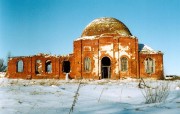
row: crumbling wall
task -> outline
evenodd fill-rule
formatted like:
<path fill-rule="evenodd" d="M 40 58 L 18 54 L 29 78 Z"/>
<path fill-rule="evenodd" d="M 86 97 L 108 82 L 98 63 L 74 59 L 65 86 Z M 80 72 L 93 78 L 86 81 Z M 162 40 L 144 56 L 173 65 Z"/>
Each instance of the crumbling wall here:
<path fill-rule="evenodd" d="M 22 57 L 14 57 L 9 60 L 8 65 L 8 72 L 7 74 L 9 78 L 13 78 L 30 79 L 65 79 L 65 77 L 66 73 L 62 71 L 62 62 L 65 61 L 70 61 L 70 63 L 74 63 L 72 61 L 72 55 L 66 56 L 54 56 L 46 54 L 38 54 L 38 55 Z M 22 60 L 23 62 L 23 71 L 21 72 L 17 72 L 17 62 L 19 61 Z M 51 63 L 51 70 L 49 73 L 46 69 L 46 63 L 49 62 Z M 36 67 L 40 67 L 37 69 L 39 70 L 37 74 Z M 41 62 L 37 64 L 36 60 L 40 61 Z M 70 73 L 72 72 L 70 70 L 69 76 L 72 78 Z"/>
<path fill-rule="evenodd" d="M 8 67 L 7 76 L 10 78 L 18 78 L 27 79 L 31 79 L 31 74 L 32 70 L 31 68 L 32 64 L 31 61 L 31 57 L 16 57 L 14 58 L 10 58 L 8 62 Z M 18 61 L 22 61 L 23 63 L 23 71 L 21 72 L 17 72 L 17 63 Z"/>
<path fill-rule="evenodd" d="M 65 61 L 70 63 L 68 74 L 69 78 L 76 79 L 83 79 L 81 78 L 90 79 L 102 79 L 102 65 L 101 63 L 103 58 L 106 57 L 110 60 L 110 66 L 108 66 L 110 73 L 110 79 L 114 79 L 127 78 L 129 77 L 134 78 L 149 78 L 163 79 L 163 53 L 146 53 L 138 52 L 138 41 L 136 37 L 130 36 L 123 36 L 116 34 L 101 34 L 103 35 L 81 37 L 74 41 L 74 50 L 73 54 L 70 54 L 66 56 L 54 56 L 46 54 L 40 54 L 32 56 L 20 57 L 14 57 L 9 60 L 8 65 L 8 77 L 11 78 L 35 79 L 44 79 L 48 78 L 55 79 L 65 79 L 67 72 L 63 70 L 63 62 Z M 149 57 L 155 61 L 155 72 L 150 74 L 145 71 L 144 60 Z M 122 72 L 121 63 L 121 58 L 123 57 L 127 58 L 127 70 Z M 85 65 L 84 61 L 88 57 L 91 62 L 91 68 L 89 71 L 85 71 Z M 19 60 L 23 60 L 23 72 L 17 72 L 17 63 Z M 51 72 L 47 72 L 46 65 L 50 60 L 51 66 Z M 36 63 L 37 60 L 40 60 L 41 63 Z M 38 72 L 36 71 L 36 67 L 38 67 Z"/>

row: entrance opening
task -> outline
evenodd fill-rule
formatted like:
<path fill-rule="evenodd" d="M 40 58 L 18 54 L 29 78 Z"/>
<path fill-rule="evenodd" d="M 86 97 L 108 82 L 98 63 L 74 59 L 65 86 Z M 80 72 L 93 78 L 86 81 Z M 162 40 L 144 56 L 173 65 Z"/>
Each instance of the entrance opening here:
<path fill-rule="evenodd" d="M 66 73 L 69 73 L 70 71 L 70 62 L 68 61 L 63 61 L 62 71 Z"/>
<path fill-rule="evenodd" d="M 110 78 L 111 66 L 110 68 L 111 63 L 110 59 L 107 57 L 103 57 L 101 61 L 101 70 L 102 74 L 101 72 L 102 79 L 105 78 Z"/>
<path fill-rule="evenodd" d="M 35 73 L 37 74 L 41 74 L 42 72 L 42 64 L 41 60 L 36 60 L 35 67 Z M 46 67 L 46 69 L 47 69 L 47 68 Z"/>
<path fill-rule="evenodd" d="M 50 60 L 47 60 L 45 64 L 45 71 L 48 73 L 52 73 L 52 64 Z"/>

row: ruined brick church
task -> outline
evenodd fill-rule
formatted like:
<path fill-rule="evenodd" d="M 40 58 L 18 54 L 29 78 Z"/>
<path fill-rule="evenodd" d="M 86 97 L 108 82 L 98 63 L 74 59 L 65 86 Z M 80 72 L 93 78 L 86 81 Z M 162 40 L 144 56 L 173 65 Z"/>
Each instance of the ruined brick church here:
<path fill-rule="evenodd" d="M 55 56 L 47 54 L 39 54 L 31 56 L 24 56 L 12 57 L 9 59 L 7 76 L 10 78 L 35 79 L 45 79 L 49 78 L 54 79 L 65 79 L 67 73 L 70 79 L 111 79 L 134 78 L 148 78 L 163 79 L 163 53 L 159 51 L 156 51 L 146 45 L 138 43 L 137 37 L 133 36 L 125 24 L 118 20 L 114 18 L 99 18 L 94 20 L 89 24 L 85 28 L 82 33 L 80 37 L 74 40 L 73 53 L 66 56 Z"/>

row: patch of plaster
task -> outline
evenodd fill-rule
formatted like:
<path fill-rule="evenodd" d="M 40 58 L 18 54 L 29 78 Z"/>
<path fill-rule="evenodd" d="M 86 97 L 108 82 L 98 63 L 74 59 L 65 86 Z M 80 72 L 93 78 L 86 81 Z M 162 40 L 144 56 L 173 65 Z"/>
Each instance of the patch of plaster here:
<path fill-rule="evenodd" d="M 131 55 L 126 51 L 129 51 L 130 47 L 129 49 L 129 46 L 121 46 L 119 43 L 119 57 L 125 56 L 124 55 L 129 57 L 130 59 Z"/>

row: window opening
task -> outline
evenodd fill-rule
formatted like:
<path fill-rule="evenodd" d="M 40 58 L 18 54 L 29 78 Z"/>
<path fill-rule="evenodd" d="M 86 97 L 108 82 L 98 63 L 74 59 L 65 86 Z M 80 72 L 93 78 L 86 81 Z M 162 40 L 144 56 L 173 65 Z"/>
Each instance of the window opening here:
<path fill-rule="evenodd" d="M 122 57 L 121 60 L 121 71 L 127 71 L 128 65 L 128 61 L 126 57 Z"/>
<path fill-rule="evenodd" d="M 154 72 L 155 70 L 155 63 L 153 59 L 149 58 L 148 57 L 145 61 L 145 67 L 146 73 L 150 74 Z"/>
<path fill-rule="evenodd" d="M 45 64 L 45 69 L 47 73 L 52 73 L 52 64 L 50 60 L 47 60 Z"/>
<path fill-rule="evenodd" d="M 91 62 L 90 58 L 86 57 L 84 60 L 84 70 L 87 71 L 91 71 Z"/>
<path fill-rule="evenodd" d="M 41 74 L 42 72 L 42 64 L 41 60 L 36 60 L 35 67 L 35 73 L 37 74 Z"/>
<path fill-rule="evenodd" d="M 17 67 L 16 71 L 19 72 L 23 72 L 24 68 L 23 70 L 23 61 L 21 60 L 19 60 L 16 65 Z"/>

